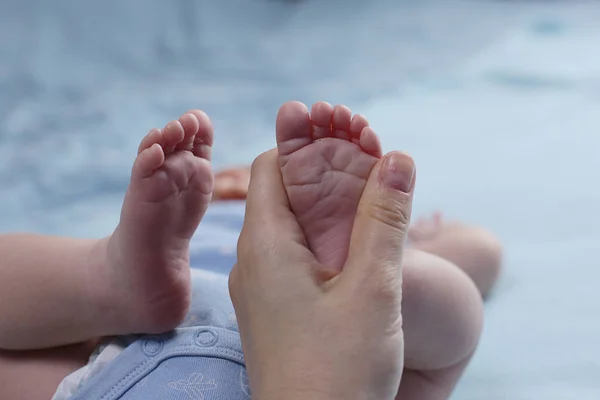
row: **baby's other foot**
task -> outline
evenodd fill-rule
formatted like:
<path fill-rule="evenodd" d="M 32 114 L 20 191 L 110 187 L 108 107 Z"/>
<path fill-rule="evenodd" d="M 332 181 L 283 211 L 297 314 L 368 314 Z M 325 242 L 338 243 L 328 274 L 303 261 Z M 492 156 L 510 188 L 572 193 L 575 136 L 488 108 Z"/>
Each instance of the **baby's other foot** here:
<path fill-rule="evenodd" d="M 320 262 L 336 270 L 341 270 L 346 260 L 352 228 L 360 199 L 367 180 L 372 169 L 382 155 L 379 140 L 362 115 L 352 115 L 351 110 L 344 106 L 333 107 L 325 102 L 315 103 L 310 113 L 304 104 L 296 102 L 288 102 L 281 107 L 277 116 L 276 131 L 280 167 L 291 208 L 304 232 L 309 247 Z"/>
<path fill-rule="evenodd" d="M 420 218 L 410 226 L 407 235 L 409 240 L 414 243 L 435 238 L 442 230 L 444 223 L 441 211 L 436 211 L 430 216 Z"/>
<path fill-rule="evenodd" d="M 189 243 L 207 208 L 213 192 L 213 176 L 210 162 L 213 137 L 213 128 L 206 114 L 197 110 L 193 110 L 170 122 L 162 129 L 152 129 L 141 142 L 132 170 L 131 179 L 123 205 L 119 224 L 108 244 L 108 256 L 112 283 L 121 289 L 125 307 L 130 318 L 130 329 L 135 332 L 154 333 L 170 330 L 178 325 L 188 310 L 191 296 L 189 258 Z"/>
<path fill-rule="evenodd" d="M 441 212 L 435 212 L 432 216 L 419 219 L 409 229 L 408 236 L 410 240 L 409 244 L 411 248 L 435 255 L 449 261 L 465 272 L 473 281 L 481 293 L 483 297 L 487 296 L 496 283 L 502 268 L 503 250 L 500 240 L 488 230 L 478 226 L 467 224 L 461 221 L 443 218 Z"/>

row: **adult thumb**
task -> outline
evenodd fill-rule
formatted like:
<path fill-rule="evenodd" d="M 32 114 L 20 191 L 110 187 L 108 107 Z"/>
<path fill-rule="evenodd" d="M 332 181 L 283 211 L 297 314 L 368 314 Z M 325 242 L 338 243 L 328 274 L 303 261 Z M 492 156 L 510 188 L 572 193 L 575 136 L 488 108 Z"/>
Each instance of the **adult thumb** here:
<path fill-rule="evenodd" d="M 347 261 L 340 278 L 363 284 L 369 282 L 375 283 L 374 290 L 381 290 L 384 286 L 394 291 L 401 289 L 401 262 L 408 226 L 410 221 L 415 178 L 415 166 L 411 157 L 401 152 L 391 152 L 382 158 L 372 170 L 359 204 L 353 228 Z"/>

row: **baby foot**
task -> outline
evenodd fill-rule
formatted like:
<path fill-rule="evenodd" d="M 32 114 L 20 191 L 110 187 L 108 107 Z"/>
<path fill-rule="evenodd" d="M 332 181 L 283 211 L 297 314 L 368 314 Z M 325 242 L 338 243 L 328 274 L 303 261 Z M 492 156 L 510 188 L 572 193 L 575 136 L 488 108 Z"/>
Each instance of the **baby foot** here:
<path fill-rule="evenodd" d="M 135 332 L 154 333 L 171 330 L 184 318 L 189 306 L 191 294 L 189 260 L 189 243 L 205 212 L 211 199 L 213 188 L 213 176 L 210 163 L 213 132 L 211 122 L 205 113 L 195 110 L 182 115 L 178 120 L 169 122 L 162 130 L 152 129 L 140 144 L 137 158 L 134 163 L 130 182 L 122 209 L 120 223 L 108 243 L 108 258 L 114 285 L 123 289 L 122 295 L 126 301 L 131 327 Z"/>
<path fill-rule="evenodd" d="M 367 180 L 372 169 L 382 155 L 379 139 L 369 126 L 367 120 L 361 115 L 352 115 L 351 110 L 344 106 L 333 107 L 325 102 L 316 103 L 309 114 L 305 105 L 297 102 L 288 102 L 281 107 L 277 116 L 276 131 L 280 167 L 291 208 L 304 232 L 309 247 L 319 261 L 331 268 L 341 270 L 346 260 L 352 228 L 360 199 Z"/>
<path fill-rule="evenodd" d="M 408 234 L 408 239 L 414 243 L 435 238 L 441 231 L 444 222 L 442 218 L 442 212 L 436 211 L 429 217 L 421 217 L 409 227 Z"/>

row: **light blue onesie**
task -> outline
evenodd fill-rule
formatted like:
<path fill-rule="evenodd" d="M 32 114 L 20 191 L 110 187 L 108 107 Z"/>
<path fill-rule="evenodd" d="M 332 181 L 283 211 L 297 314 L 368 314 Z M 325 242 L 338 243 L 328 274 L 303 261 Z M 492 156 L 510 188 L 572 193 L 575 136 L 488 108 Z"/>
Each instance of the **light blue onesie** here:
<path fill-rule="evenodd" d="M 236 244 L 243 218 L 243 204 L 231 204 L 213 207 L 204 219 L 193 241 L 191 258 L 193 287 L 192 306 L 184 323 L 173 332 L 161 335 L 143 335 L 119 338 L 124 345 L 124 350 L 88 380 L 71 399 L 76 400 L 207 400 L 214 399 L 223 400 L 250 399 L 250 393 L 234 311 L 229 296 L 227 283 L 229 271 L 235 262 Z"/>

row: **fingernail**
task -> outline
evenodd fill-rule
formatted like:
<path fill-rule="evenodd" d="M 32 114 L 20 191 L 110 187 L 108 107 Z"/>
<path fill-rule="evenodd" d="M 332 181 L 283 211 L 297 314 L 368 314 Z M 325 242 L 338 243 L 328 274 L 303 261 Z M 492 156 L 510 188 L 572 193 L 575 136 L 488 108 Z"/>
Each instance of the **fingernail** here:
<path fill-rule="evenodd" d="M 381 179 L 384 186 L 407 193 L 411 191 L 415 174 L 415 170 L 414 163 L 411 157 L 406 154 L 399 152 L 395 152 L 385 156 L 387 157 L 381 170 Z"/>

